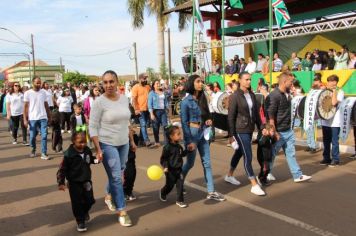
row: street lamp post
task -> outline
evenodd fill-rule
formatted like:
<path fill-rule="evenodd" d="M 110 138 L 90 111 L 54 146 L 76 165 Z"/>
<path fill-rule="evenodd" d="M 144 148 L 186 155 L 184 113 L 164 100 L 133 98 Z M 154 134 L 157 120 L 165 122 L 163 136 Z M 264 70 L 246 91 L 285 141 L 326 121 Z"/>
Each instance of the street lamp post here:
<path fill-rule="evenodd" d="M 33 34 L 31 34 L 31 43 L 26 42 L 26 41 L 16 34 L 16 33 L 9 29 L 4 27 L 0 27 L 1 30 L 4 30 L 9 32 L 13 35 L 18 39 L 24 44 L 30 47 L 31 48 L 31 52 L 30 53 L 32 54 L 33 66 L 33 75 L 35 76 L 36 69 L 35 62 L 34 45 L 33 38 Z M 30 63 L 30 58 L 29 60 L 29 65 Z M 30 66 L 29 67 L 30 69 Z M 31 77 L 30 78 L 31 80 Z"/>

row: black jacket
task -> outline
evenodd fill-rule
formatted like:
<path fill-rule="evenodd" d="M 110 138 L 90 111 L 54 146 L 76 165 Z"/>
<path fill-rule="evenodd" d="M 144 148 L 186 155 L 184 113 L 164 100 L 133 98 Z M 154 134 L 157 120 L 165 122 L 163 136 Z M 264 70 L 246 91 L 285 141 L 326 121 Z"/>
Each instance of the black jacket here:
<path fill-rule="evenodd" d="M 243 91 L 239 89 L 233 93 L 230 97 L 228 113 L 228 124 L 229 128 L 228 132 L 230 137 L 234 136 L 238 133 L 253 133 L 255 129 L 256 124 L 259 130 L 261 125 L 261 120 L 259 115 L 257 101 L 254 93 L 250 91 L 249 92 L 253 104 L 252 113 L 252 118 L 250 115 L 249 107 Z"/>
<path fill-rule="evenodd" d="M 78 182 L 82 183 L 87 181 L 91 181 L 91 173 L 90 164 L 94 164 L 94 157 L 89 147 L 85 147 L 83 154 L 85 155 L 82 157 L 80 153 L 73 147 L 72 143 L 69 148 L 64 152 L 64 157 L 60 165 L 59 169 L 57 173 L 57 181 L 58 185 L 63 185 L 66 178 L 70 182 Z"/>
<path fill-rule="evenodd" d="M 75 113 L 73 113 L 70 118 L 70 124 L 72 129 L 75 130 L 77 125 L 77 122 Z M 82 122 L 83 125 L 87 123 L 86 122 L 84 114 L 82 112 L 81 116 Z"/>
<path fill-rule="evenodd" d="M 272 160 L 272 147 L 276 140 L 275 138 L 268 136 L 263 136 L 261 130 L 258 134 L 257 138 L 258 142 L 258 149 L 262 150 L 260 152 L 263 156 L 263 160 L 268 162 Z"/>
<path fill-rule="evenodd" d="M 276 88 L 268 95 L 269 99 L 269 101 L 266 109 L 268 114 L 268 118 L 270 119 L 274 118 L 276 129 L 279 132 L 287 131 L 287 130 L 291 129 L 291 102 L 292 98 L 289 94 L 287 99 L 286 93 L 281 92 L 278 87 Z"/>
<path fill-rule="evenodd" d="M 329 57 L 327 61 L 327 64 L 328 70 L 333 70 L 335 65 L 335 62 L 334 57 Z"/>
<path fill-rule="evenodd" d="M 167 168 L 170 170 L 174 170 L 181 169 L 183 165 L 183 157 L 187 155 L 187 151 L 185 149 L 185 152 L 180 144 L 176 144 L 168 143 L 163 147 L 162 154 L 160 160 L 160 164 L 161 164 L 163 168 Z"/>

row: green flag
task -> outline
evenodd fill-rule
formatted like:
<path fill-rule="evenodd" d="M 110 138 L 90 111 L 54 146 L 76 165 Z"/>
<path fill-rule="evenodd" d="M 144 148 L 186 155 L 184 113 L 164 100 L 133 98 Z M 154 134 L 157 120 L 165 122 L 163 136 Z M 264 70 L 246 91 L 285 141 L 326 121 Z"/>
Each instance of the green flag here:
<path fill-rule="evenodd" d="M 199 0 L 194 0 L 195 8 L 194 16 L 195 16 L 202 32 L 203 28 L 204 30 L 204 26 L 202 14 L 201 14 L 199 6 Z"/>
<path fill-rule="evenodd" d="M 229 0 L 230 4 L 230 5 L 232 8 L 236 8 L 243 9 L 243 5 L 241 1 L 242 0 Z"/>
<path fill-rule="evenodd" d="M 286 24 L 287 24 L 290 19 L 290 17 L 286 6 L 283 0 L 272 0 L 272 6 L 274 10 L 276 21 L 279 28 L 281 28 Z"/>

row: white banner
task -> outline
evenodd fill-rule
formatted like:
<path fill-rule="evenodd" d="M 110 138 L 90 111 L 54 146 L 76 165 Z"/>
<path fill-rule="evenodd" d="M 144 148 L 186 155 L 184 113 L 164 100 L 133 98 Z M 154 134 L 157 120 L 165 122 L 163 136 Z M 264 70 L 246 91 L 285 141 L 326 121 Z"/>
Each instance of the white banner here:
<path fill-rule="evenodd" d="M 342 142 L 345 142 L 350 131 L 351 126 L 350 124 L 350 120 L 353 106 L 356 101 L 356 97 L 349 97 L 342 101 L 340 105 L 340 118 L 341 122 L 340 133 L 340 138 Z"/>
<path fill-rule="evenodd" d="M 305 102 L 304 119 L 303 127 L 305 131 L 308 131 L 309 128 L 313 127 L 314 123 L 316 109 L 318 101 L 318 98 L 322 90 L 310 90 Z"/>
<path fill-rule="evenodd" d="M 295 98 L 294 96 L 291 102 L 291 107 L 292 105 L 291 109 L 292 113 L 291 111 L 291 117 L 292 127 L 296 127 L 299 125 L 297 125 L 298 123 L 294 118 L 296 115 L 297 110 L 299 106 L 300 101 L 301 101 L 304 96 L 296 96 Z M 294 124 L 293 126 L 293 121 L 295 121 Z M 300 121 L 299 122 L 300 124 Z"/>

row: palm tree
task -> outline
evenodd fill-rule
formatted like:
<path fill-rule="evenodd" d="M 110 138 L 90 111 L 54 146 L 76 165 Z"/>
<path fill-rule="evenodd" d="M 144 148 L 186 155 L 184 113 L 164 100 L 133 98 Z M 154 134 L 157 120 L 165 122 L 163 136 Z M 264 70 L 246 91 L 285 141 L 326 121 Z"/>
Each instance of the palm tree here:
<path fill-rule="evenodd" d="M 132 18 L 132 24 L 134 28 L 139 29 L 144 26 L 144 14 L 146 9 L 148 14 L 156 16 L 157 24 L 157 35 L 158 57 L 158 65 L 160 66 L 165 63 L 165 56 L 164 37 L 164 33 L 166 25 L 168 21 L 168 15 L 164 15 L 163 13 L 168 7 L 169 0 L 127 0 L 128 7 L 128 11 Z M 182 30 L 188 25 L 189 16 L 185 14 L 179 14 L 179 29 Z M 179 5 L 190 0 L 171 0 L 174 5 L 175 6 Z"/>

